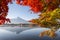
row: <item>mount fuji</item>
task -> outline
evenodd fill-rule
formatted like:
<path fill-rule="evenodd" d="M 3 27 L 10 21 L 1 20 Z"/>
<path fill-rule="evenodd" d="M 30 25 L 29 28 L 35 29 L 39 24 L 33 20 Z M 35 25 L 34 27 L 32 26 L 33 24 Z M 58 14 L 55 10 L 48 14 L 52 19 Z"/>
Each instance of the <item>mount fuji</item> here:
<path fill-rule="evenodd" d="M 20 23 L 27 24 L 31 24 L 31 23 L 19 17 L 15 18 L 10 19 L 11 23 L 7 23 L 10 24 L 22 24 Z"/>

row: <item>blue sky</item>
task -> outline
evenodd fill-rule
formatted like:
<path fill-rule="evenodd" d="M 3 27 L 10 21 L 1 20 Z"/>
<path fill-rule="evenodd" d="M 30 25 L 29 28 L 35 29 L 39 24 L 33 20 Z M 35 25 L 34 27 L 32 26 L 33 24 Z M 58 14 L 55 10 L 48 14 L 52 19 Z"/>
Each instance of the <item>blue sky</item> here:
<path fill-rule="evenodd" d="M 25 6 L 21 6 L 14 3 L 12 4 L 7 5 L 9 6 L 9 10 L 7 18 L 11 18 L 9 19 L 14 18 L 15 18 L 19 17 L 25 20 L 30 20 L 31 19 L 38 18 L 38 15 L 33 13 L 32 14 L 30 10 L 29 12 L 29 7 Z"/>

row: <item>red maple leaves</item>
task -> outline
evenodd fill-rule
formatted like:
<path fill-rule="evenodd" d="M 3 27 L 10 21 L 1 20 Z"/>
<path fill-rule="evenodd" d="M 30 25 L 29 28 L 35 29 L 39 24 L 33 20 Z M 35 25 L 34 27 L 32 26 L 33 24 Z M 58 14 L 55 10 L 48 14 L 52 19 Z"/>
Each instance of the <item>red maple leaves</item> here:
<path fill-rule="evenodd" d="M 29 6 L 30 7 L 30 11 L 31 9 L 32 11 L 38 13 L 36 12 L 40 12 L 44 11 L 44 12 L 56 9 L 58 6 L 59 8 L 60 2 L 60 0 L 56 1 L 58 0 L 15 0 L 17 5 L 18 4 L 25 6 Z M 2 17 L 3 18 L 0 17 L 1 20 L 5 18 L 6 18 L 7 14 L 8 10 L 9 10 L 8 5 L 8 3 L 12 3 L 13 0 L 0 0 L 0 14 L 3 12 L 7 12 L 3 14 L 6 14 L 6 16 Z"/>
<path fill-rule="evenodd" d="M 5 23 L 6 21 L 9 22 L 11 22 L 9 21 L 11 20 L 6 18 L 8 10 L 8 3 L 12 1 L 13 0 L 0 0 L 0 25 Z"/>

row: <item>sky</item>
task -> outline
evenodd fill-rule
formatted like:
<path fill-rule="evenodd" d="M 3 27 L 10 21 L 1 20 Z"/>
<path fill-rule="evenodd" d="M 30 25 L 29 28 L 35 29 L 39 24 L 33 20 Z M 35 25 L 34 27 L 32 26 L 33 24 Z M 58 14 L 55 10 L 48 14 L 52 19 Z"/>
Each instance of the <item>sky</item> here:
<path fill-rule="evenodd" d="M 31 14 L 31 10 L 30 12 L 29 7 L 25 6 L 22 6 L 15 3 L 11 4 L 8 5 L 9 9 L 8 13 L 7 18 L 11 18 L 10 19 L 19 17 L 25 20 L 29 20 L 34 19 L 39 17 L 38 14 L 34 14 L 33 11 Z"/>

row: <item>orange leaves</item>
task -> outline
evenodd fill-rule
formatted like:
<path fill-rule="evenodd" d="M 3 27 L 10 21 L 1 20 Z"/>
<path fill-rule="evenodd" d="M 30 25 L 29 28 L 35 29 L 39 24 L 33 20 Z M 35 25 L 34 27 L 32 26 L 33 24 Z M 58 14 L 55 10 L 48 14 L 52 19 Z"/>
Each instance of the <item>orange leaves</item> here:
<path fill-rule="evenodd" d="M 45 0 L 45 1 L 47 4 L 51 2 L 53 0 Z"/>
<path fill-rule="evenodd" d="M 32 11 L 36 12 L 40 12 L 43 8 L 43 3 L 38 0 L 32 0 L 30 4 L 29 5 Z"/>
<path fill-rule="evenodd" d="M 56 9 L 59 5 L 58 6 L 59 2 L 58 4 L 59 1 L 55 0 L 43 0 L 45 1 L 41 0 L 16 0 L 16 3 L 19 4 L 26 6 L 29 6 L 30 7 L 30 11 L 31 10 L 34 12 L 42 12 L 46 6 L 48 8 L 45 10 L 49 10 L 48 11 Z"/>
<path fill-rule="evenodd" d="M 51 31 L 49 35 L 49 37 L 54 38 L 56 35 L 56 33 L 52 31 Z"/>
<path fill-rule="evenodd" d="M 39 34 L 40 37 L 47 36 L 52 37 L 50 38 L 54 38 L 56 35 L 56 33 L 52 30 L 46 30 L 48 31 L 44 31 Z"/>
<path fill-rule="evenodd" d="M 36 24 L 37 24 L 37 22 L 38 20 L 33 19 L 31 20 L 29 21 Z"/>
<path fill-rule="evenodd" d="M 23 1 L 19 0 L 16 0 L 16 3 L 19 4 L 26 6 L 30 6 L 30 10 L 34 11 L 35 12 L 40 12 L 43 8 L 43 3 L 39 0 L 21 0 Z"/>
<path fill-rule="evenodd" d="M 30 11 L 31 10 L 34 12 L 42 12 L 43 11 L 46 6 L 48 8 L 45 10 L 49 10 L 48 11 L 56 9 L 59 5 L 58 1 L 59 2 L 60 1 L 54 0 L 16 0 L 16 3 L 19 4 L 26 6 L 29 6 L 30 7 Z"/>
<path fill-rule="evenodd" d="M 16 4 L 20 4 L 20 0 L 16 0 Z"/>
<path fill-rule="evenodd" d="M 30 7 L 30 11 L 31 10 L 34 12 L 42 12 L 46 6 L 47 7 L 46 11 L 47 9 L 48 11 L 56 9 L 58 5 L 56 4 L 59 3 L 55 1 L 57 0 L 43 0 L 45 1 L 39 0 L 16 0 L 16 3 L 19 4 L 26 6 L 29 6 Z M 51 4 L 52 4 L 52 5 L 51 6 Z"/>
<path fill-rule="evenodd" d="M 60 0 L 56 1 L 58 0 L 15 0 L 16 2 L 16 4 L 20 4 L 24 6 L 29 6 L 31 8 L 29 9 L 36 13 L 39 12 L 43 12 L 41 11 L 47 12 L 52 11 L 57 8 L 58 8 L 58 7 L 60 4 Z M 8 5 L 7 7 L 8 3 L 12 3 L 13 0 L 0 0 L 0 14 L 3 13 L 2 15 L 5 19 L 6 18 L 8 10 Z M 45 21 L 41 23 L 42 25 L 44 23 L 46 26 L 47 21 L 46 23 Z M 43 14 L 41 18 L 42 19 L 46 18 L 46 16 L 45 18 Z M 6 12 L 6 14 L 4 13 L 2 12 Z M 4 15 L 3 16 L 3 14 L 4 14 Z M 39 17 L 39 19 L 40 19 L 40 18 Z M 48 18 L 47 17 L 47 19 L 48 19 Z M 39 22 L 40 22 L 40 21 L 39 20 Z M 45 25 L 43 25 L 43 26 L 44 26 Z"/>

